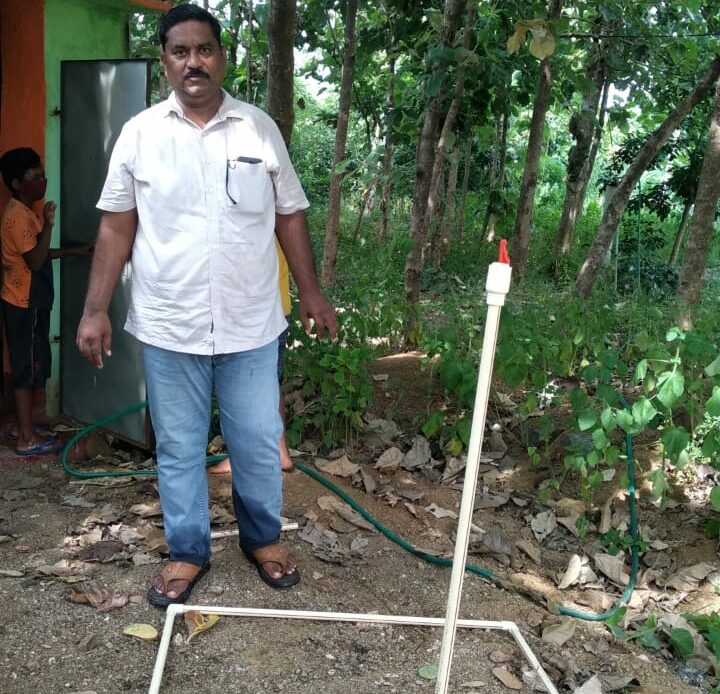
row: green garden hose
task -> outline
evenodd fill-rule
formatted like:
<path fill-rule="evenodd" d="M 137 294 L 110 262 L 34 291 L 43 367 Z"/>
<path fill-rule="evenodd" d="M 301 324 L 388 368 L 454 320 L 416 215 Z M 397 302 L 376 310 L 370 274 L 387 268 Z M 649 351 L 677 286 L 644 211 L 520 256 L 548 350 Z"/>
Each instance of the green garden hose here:
<path fill-rule="evenodd" d="M 626 443 L 630 521 L 630 530 L 632 539 L 631 556 L 631 571 L 627 587 L 615 606 L 609 610 L 596 614 L 577 611 L 561 605 L 552 606 L 557 613 L 586 621 L 605 621 L 617 612 L 623 605 L 628 603 L 634 590 L 639 566 L 639 543 L 637 511 L 635 497 L 635 468 L 631 435 L 626 433 Z M 386 537 L 409 553 L 432 564 L 445 567 L 452 567 L 452 560 L 435 556 L 416 548 L 377 520 L 342 489 L 313 469 L 295 461 L 295 467 L 331 491 L 349 505 Z M 68 453 L 79 440 L 92 431 L 135 411 L 146 407 L 147 402 L 141 402 L 98 420 L 80 431 L 68 441 L 61 453 L 61 465 L 69 476 L 85 479 L 142 475 L 158 475 L 156 470 L 131 470 L 96 472 L 82 472 L 72 468 L 68 462 Z M 468 572 L 483 577 L 508 590 L 515 592 L 523 592 L 537 601 L 537 597 L 487 569 L 468 563 L 464 566 Z M 215 455 L 207 457 L 208 465 L 213 465 L 225 459 L 228 455 Z"/>

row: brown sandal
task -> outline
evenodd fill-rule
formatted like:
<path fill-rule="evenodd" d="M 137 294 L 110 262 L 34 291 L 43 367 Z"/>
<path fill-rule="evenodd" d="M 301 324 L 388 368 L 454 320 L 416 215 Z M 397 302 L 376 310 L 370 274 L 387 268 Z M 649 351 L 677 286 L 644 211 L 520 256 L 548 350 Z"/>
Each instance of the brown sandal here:
<path fill-rule="evenodd" d="M 242 550 L 244 554 L 249 561 L 256 566 L 260 577 L 267 585 L 277 589 L 287 589 L 299 583 L 300 579 L 299 571 L 294 567 L 289 570 L 287 568 L 292 557 L 286 547 L 278 543 L 249 551 Z M 265 568 L 265 564 L 276 564 L 281 567 L 284 573 L 281 577 L 277 578 L 271 575 Z"/>
<path fill-rule="evenodd" d="M 153 584 L 149 589 L 147 593 L 148 602 L 152 605 L 160 607 L 165 607 L 171 604 L 185 603 L 189 597 L 194 586 L 207 572 L 210 568 L 210 561 L 201 566 L 187 562 L 169 561 L 156 577 L 162 579 L 162 592 Z M 173 599 L 166 594 L 172 581 L 188 581 L 187 587 Z"/>

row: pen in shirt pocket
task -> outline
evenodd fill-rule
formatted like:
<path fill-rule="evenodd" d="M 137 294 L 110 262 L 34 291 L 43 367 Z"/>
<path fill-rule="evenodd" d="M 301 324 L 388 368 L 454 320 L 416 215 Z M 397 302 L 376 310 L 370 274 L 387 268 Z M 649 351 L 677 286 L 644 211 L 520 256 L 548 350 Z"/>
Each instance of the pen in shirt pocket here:
<path fill-rule="evenodd" d="M 253 157 L 239 156 L 233 159 L 230 159 L 231 163 L 233 161 L 244 163 L 252 164 L 256 164 L 263 163 L 261 159 Z"/>

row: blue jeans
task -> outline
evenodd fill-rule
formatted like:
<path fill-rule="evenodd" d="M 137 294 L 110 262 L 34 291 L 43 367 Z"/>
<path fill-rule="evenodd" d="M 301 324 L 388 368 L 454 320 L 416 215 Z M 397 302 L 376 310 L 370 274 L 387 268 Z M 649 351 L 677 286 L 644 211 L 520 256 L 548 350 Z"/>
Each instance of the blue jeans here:
<path fill-rule="evenodd" d="M 213 387 L 220 411 L 221 432 L 231 458 L 233 499 L 242 550 L 249 551 L 278 542 L 281 528 L 282 483 L 278 444 L 283 429 L 278 409 L 277 361 L 278 356 L 277 340 L 265 346 L 242 352 L 214 356 L 185 354 L 141 344 L 151 418 L 156 438 L 158 477 L 166 540 L 170 550 L 170 559 L 202 565 L 210 558 L 210 531 L 206 466 L 206 452 Z"/>

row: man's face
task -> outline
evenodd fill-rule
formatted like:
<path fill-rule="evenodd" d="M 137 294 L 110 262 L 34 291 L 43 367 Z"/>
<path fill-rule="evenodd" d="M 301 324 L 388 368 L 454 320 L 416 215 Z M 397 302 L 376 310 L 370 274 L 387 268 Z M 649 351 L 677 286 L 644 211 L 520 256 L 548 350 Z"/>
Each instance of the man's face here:
<path fill-rule="evenodd" d="M 165 73 L 181 103 L 191 106 L 202 103 L 218 95 L 221 89 L 226 65 L 224 50 L 219 46 L 212 32 L 210 25 L 202 21 L 189 20 L 175 25 L 168 31 L 166 45 L 161 55 L 161 61 L 165 69 Z"/>

